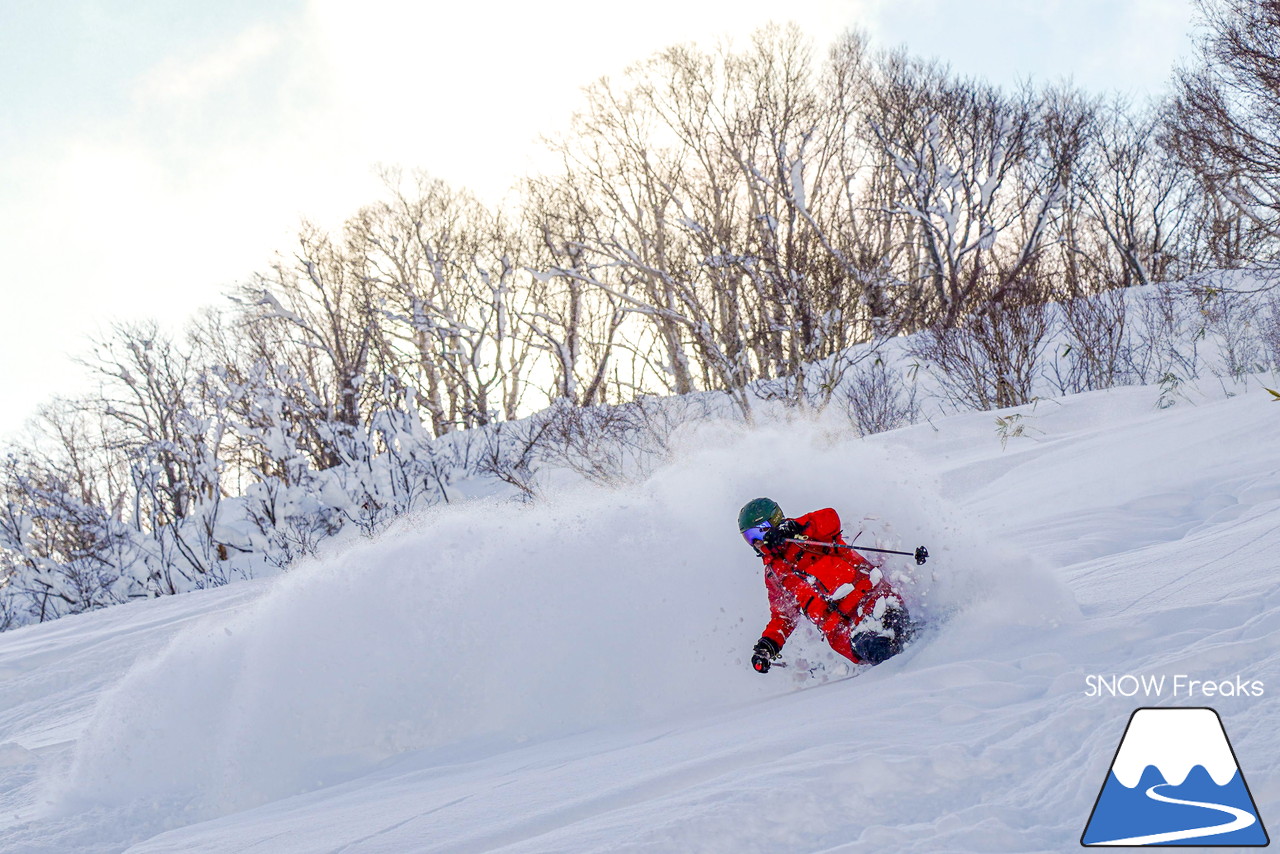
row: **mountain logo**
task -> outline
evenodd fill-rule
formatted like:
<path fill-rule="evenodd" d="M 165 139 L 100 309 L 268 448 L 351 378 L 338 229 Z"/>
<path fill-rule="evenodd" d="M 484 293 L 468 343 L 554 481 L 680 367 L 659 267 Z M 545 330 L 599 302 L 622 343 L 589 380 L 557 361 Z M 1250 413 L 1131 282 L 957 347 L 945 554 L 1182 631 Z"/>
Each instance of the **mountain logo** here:
<path fill-rule="evenodd" d="M 1161 846 L 1264 847 L 1270 841 L 1218 714 L 1212 708 L 1139 708 L 1132 714 L 1080 841 L 1083 846 Z"/>

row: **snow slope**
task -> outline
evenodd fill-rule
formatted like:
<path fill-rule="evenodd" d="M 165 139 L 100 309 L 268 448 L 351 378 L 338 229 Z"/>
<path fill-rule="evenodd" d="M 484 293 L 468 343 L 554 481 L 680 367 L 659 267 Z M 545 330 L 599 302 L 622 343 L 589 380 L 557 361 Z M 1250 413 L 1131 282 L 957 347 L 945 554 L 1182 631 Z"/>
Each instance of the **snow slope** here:
<path fill-rule="evenodd" d="M 1158 389 L 1131 386 L 1022 408 L 1028 435 L 1000 445 L 991 412 L 961 415 L 859 440 L 832 423 L 692 424 L 672 461 L 644 482 L 619 491 L 574 487 L 535 507 L 493 502 L 445 507 L 276 579 L 107 610 L 0 634 L 0 850 L 131 852 L 676 851 L 1073 851 L 1132 709 L 1150 704 L 1213 705 L 1221 715 L 1264 820 L 1280 821 L 1280 721 L 1272 699 L 1280 689 L 1280 407 L 1260 392 L 1219 400 L 1205 391 L 1167 411 L 1153 408 Z M 913 608 L 935 625 L 903 655 L 854 679 L 801 690 L 790 672 L 755 675 L 745 660 L 768 615 L 757 563 L 733 529 L 737 507 L 765 493 L 794 513 L 835 505 L 852 535 L 864 514 L 889 546 L 927 544 L 934 556 L 923 571 L 890 561 Z M 1088 696 L 1086 675 L 1130 673 L 1264 682 L 1263 697 L 1134 697 Z M 787 657 L 824 658 L 814 634 L 796 634 Z"/>

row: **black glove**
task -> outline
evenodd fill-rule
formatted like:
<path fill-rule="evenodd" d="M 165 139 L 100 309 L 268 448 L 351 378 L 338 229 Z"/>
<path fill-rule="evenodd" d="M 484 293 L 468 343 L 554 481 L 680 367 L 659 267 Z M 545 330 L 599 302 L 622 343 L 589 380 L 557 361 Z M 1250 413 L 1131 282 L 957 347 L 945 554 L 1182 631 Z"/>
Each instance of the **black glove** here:
<path fill-rule="evenodd" d="M 767 673 L 773 661 L 780 654 L 780 647 L 775 641 L 763 636 L 754 646 L 751 661 L 753 668 L 760 673 Z"/>
<path fill-rule="evenodd" d="M 804 528 L 793 519 L 786 519 L 777 525 L 766 530 L 762 539 L 765 545 L 774 548 L 783 544 L 785 540 L 798 537 Z"/>

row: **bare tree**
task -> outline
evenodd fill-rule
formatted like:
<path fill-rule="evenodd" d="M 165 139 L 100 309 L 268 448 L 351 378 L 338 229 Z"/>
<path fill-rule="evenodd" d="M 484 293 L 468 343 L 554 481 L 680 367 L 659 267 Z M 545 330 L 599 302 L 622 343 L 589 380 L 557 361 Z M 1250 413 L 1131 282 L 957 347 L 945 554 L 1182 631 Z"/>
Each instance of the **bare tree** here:
<path fill-rule="evenodd" d="M 1198 62 L 1177 72 L 1175 95 L 1167 125 L 1171 149 L 1194 169 L 1212 192 L 1236 206 L 1251 228 L 1265 235 L 1274 254 L 1276 238 L 1280 238 L 1280 7 L 1272 0 L 1197 0 L 1206 33 L 1197 41 Z"/>
<path fill-rule="evenodd" d="M 784 378 L 792 402 L 830 396 L 846 363 L 849 345 L 877 334 L 885 300 L 865 298 L 869 287 L 883 284 L 885 269 L 882 228 L 866 228 L 851 170 L 864 166 L 847 133 L 861 96 L 863 42 L 852 36 L 832 53 L 827 74 L 822 74 L 808 44 L 795 28 L 769 28 L 758 33 L 747 50 L 704 53 L 687 47 L 673 48 L 632 69 L 622 85 L 603 80 L 591 89 L 587 111 L 578 120 L 575 137 L 561 145 L 567 180 L 576 190 L 581 208 L 598 211 L 593 232 L 583 233 L 577 262 L 547 271 L 554 276 L 573 276 L 605 292 L 625 313 L 646 320 L 664 356 L 657 377 L 667 379 L 665 390 L 682 393 L 697 386 L 727 391 L 745 414 L 751 407 L 750 383 L 760 379 Z"/>
<path fill-rule="evenodd" d="M 1063 195 L 1064 164 L 1046 156 L 1038 146 L 1038 98 L 1027 87 L 1010 96 L 985 83 L 953 80 L 943 68 L 893 53 L 884 58 L 868 126 L 897 172 L 897 189 L 889 213 L 907 220 L 907 235 L 916 251 L 908 277 L 922 285 L 921 297 L 930 305 L 929 316 L 949 326 L 987 299 L 1000 299 L 1003 290 L 1018 287 L 1037 262 L 1050 221 Z"/>
<path fill-rule="evenodd" d="M 257 328 L 244 339 L 252 348 L 250 360 L 268 366 L 280 388 L 296 390 L 306 397 L 295 402 L 298 413 L 311 412 L 297 422 L 304 428 L 309 450 L 322 470 L 342 463 L 341 439 L 333 433 L 357 427 L 367 407 L 362 406 L 363 390 L 379 338 L 378 307 L 370 285 L 347 249 L 314 225 L 305 225 L 300 235 L 298 250 L 291 259 L 280 258 L 270 273 L 259 276 L 255 285 L 244 292 L 245 324 Z"/>
<path fill-rule="evenodd" d="M 605 290 L 592 286 L 588 244 L 594 229 L 592 224 L 602 213 L 567 182 L 544 179 L 527 183 L 525 222 L 532 243 L 530 274 L 532 278 L 530 308 L 517 317 L 527 328 L 531 345 L 549 354 L 556 381 L 547 398 L 582 405 L 605 404 L 610 368 L 614 363 L 619 338 L 627 313 L 622 300 Z"/>
<path fill-rule="evenodd" d="M 159 551 L 153 577 L 171 594 L 208 573 L 214 560 L 213 533 L 222 496 L 220 455 L 226 425 L 207 411 L 198 391 L 199 358 L 191 347 L 178 345 L 153 323 L 115 326 L 111 337 L 97 343 L 92 354 L 85 362 L 101 380 L 98 396 L 89 402 L 111 425 L 105 437 L 111 449 L 128 457 L 131 480 L 129 518 L 136 530 L 151 533 Z"/>
<path fill-rule="evenodd" d="M 525 368 L 530 355 L 528 343 L 517 327 L 531 295 L 520 260 L 520 241 L 503 219 L 487 210 L 469 195 L 419 173 L 408 181 L 396 172 L 385 174 L 391 200 L 366 207 L 348 224 L 349 250 L 361 280 L 369 287 L 386 346 L 387 370 L 413 383 L 419 400 L 427 408 L 437 435 L 462 427 L 480 426 L 517 415 L 525 390 Z"/>
<path fill-rule="evenodd" d="M 1095 292 L 1105 286 L 1099 283 L 1097 259 L 1105 256 L 1104 245 L 1088 213 L 1084 186 L 1090 178 L 1089 171 L 1097 161 L 1086 156 L 1096 135 L 1099 108 L 1097 100 L 1070 86 L 1055 86 L 1045 91 L 1041 104 L 1040 143 L 1049 159 L 1061 165 L 1061 193 L 1057 215 L 1051 223 L 1051 233 L 1045 253 L 1050 259 L 1049 264 L 1059 271 L 1058 294 L 1067 298 Z"/>
<path fill-rule="evenodd" d="M 1115 102 L 1102 112 L 1092 131 L 1091 162 L 1086 163 L 1077 176 L 1094 226 L 1106 237 L 1107 244 L 1119 256 L 1118 274 L 1105 285 L 1127 287 L 1168 280 L 1177 269 L 1181 227 L 1192 207 L 1189 200 L 1193 190 L 1189 175 L 1179 162 L 1167 156 L 1157 141 L 1161 115 L 1151 106 L 1138 111 L 1129 103 Z"/>

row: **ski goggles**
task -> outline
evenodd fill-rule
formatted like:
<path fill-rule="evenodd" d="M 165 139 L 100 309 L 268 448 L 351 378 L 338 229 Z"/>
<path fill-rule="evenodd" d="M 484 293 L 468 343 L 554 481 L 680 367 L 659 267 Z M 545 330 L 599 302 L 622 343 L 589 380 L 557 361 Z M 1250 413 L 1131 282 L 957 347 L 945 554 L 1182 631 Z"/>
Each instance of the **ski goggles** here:
<path fill-rule="evenodd" d="M 766 532 L 772 528 L 772 524 L 767 521 L 741 532 L 745 541 L 754 548 L 758 542 L 762 541 Z"/>

